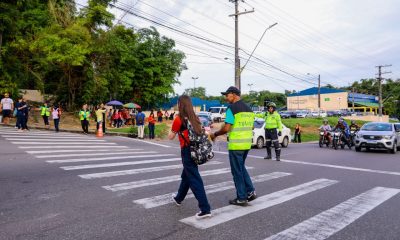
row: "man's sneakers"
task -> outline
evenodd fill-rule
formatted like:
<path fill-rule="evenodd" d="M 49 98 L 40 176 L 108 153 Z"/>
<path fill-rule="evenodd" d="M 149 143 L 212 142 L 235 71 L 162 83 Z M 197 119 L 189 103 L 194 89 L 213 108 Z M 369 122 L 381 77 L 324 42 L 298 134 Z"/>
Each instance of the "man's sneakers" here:
<path fill-rule="evenodd" d="M 256 199 L 257 197 L 256 193 L 257 192 L 253 191 L 249 193 L 248 192 L 247 201 L 250 202 Z"/>
<path fill-rule="evenodd" d="M 276 161 L 280 161 L 280 156 L 276 156 Z"/>
<path fill-rule="evenodd" d="M 263 158 L 269 160 L 272 159 L 272 156 L 270 155 L 268 155 Z"/>
<path fill-rule="evenodd" d="M 176 200 L 176 196 L 174 195 L 171 196 L 173 201 L 177 206 L 181 206 L 181 203 L 183 203 Z"/>
<path fill-rule="evenodd" d="M 198 219 L 201 219 L 210 217 L 212 216 L 211 212 L 201 212 L 203 211 L 199 212 L 194 216 Z"/>
<path fill-rule="evenodd" d="M 237 198 L 236 198 L 232 200 L 229 200 L 229 204 L 233 205 L 242 206 L 246 206 L 248 205 L 248 201 L 247 199 L 245 200 L 240 200 Z"/>

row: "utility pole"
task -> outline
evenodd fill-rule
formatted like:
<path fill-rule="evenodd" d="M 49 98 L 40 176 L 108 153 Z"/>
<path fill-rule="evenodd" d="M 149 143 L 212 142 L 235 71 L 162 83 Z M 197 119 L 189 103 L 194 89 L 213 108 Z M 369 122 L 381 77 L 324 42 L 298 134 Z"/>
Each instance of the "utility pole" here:
<path fill-rule="evenodd" d="M 247 84 L 249 87 L 250 88 L 249 93 L 253 92 L 252 91 L 252 87 L 254 84 L 252 82 L 251 84 Z"/>
<path fill-rule="evenodd" d="M 355 108 L 354 110 L 355 106 L 355 98 L 354 93 L 355 95 L 355 89 L 353 86 L 352 91 L 352 108 L 354 114 L 355 112 Z"/>
<path fill-rule="evenodd" d="M 318 115 L 320 115 L 321 105 L 320 90 L 321 86 L 320 82 L 321 84 L 320 77 L 320 73 L 318 76 Z"/>
<path fill-rule="evenodd" d="M 228 16 L 230 16 L 230 17 L 234 16 L 235 18 L 235 86 L 240 90 L 241 90 L 240 73 L 240 67 L 239 48 L 239 22 L 239 15 L 250 13 L 254 12 L 254 9 L 250 11 L 240 12 L 239 11 L 239 1 L 241 0 L 229 0 L 230 2 L 234 2 L 235 4 L 235 13 Z M 244 2 L 243 0 L 240 1 Z"/>
<path fill-rule="evenodd" d="M 391 65 L 380 65 L 375 67 L 379 68 L 378 69 L 378 75 L 377 73 L 378 78 L 379 94 L 379 117 L 381 122 L 382 120 L 382 79 L 383 81 L 382 75 L 385 74 L 392 73 L 390 72 L 382 72 L 382 68 L 389 67 L 393 66 Z"/>
<path fill-rule="evenodd" d="M 196 83 L 196 80 L 200 77 L 192 77 L 192 78 L 194 82 L 194 86 L 193 90 L 195 90 L 196 86 L 195 81 Z"/>

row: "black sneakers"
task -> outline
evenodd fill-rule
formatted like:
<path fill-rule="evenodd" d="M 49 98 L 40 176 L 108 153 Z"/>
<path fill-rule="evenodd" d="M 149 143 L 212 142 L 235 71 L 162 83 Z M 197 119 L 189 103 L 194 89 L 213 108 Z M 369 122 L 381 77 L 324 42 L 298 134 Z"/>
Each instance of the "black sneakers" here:
<path fill-rule="evenodd" d="M 248 201 L 247 199 L 245 200 L 240 200 L 236 198 L 232 200 L 229 200 L 229 204 L 233 205 L 242 206 L 246 206 L 248 205 Z"/>
<path fill-rule="evenodd" d="M 250 202 L 256 199 L 257 197 L 256 192 L 254 191 L 250 193 L 249 194 L 248 192 L 247 201 Z"/>
<path fill-rule="evenodd" d="M 263 158 L 268 160 L 273 158 L 272 157 L 271 155 L 270 155 L 268 155 Z"/>
<path fill-rule="evenodd" d="M 173 196 L 172 194 L 172 199 L 174 203 L 178 206 L 182 206 L 181 205 L 182 202 L 177 201 L 174 194 Z"/>
<path fill-rule="evenodd" d="M 211 212 L 200 212 L 198 213 L 194 216 L 198 219 L 202 219 L 205 218 L 210 217 L 212 216 Z"/>

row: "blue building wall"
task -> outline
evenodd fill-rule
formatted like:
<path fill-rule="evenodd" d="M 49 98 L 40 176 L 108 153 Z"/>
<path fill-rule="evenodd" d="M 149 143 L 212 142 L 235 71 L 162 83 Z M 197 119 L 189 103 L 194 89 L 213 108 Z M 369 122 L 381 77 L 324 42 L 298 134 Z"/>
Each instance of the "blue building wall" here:
<path fill-rule="evenodd" d="M 212 107 L 222 106 L 222 104 L 217 100 L 203 100 L 199 98 L 192 98 L 191 97 L 193 106 L 200 107 L 203 109 L 204 104 L 206 106 L 206 110 L 207 112 L 209 108 Z M 167 109 L 172 108 L 172 107 L 177 105 L 178 99 L 178 97 L 173 97 L 175 98 L 171 98 L 169 103 L 163 104 L 162 107 L 163 109 Z"/>

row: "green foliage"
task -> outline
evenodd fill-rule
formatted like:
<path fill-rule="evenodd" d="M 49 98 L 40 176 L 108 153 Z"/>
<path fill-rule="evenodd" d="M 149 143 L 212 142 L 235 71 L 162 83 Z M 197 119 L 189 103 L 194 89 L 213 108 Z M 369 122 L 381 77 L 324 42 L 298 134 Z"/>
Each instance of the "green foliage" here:
<path fill-rule="evenodd" d="M 203 99 L 207 98 L 206 97 L 206 89 L 203 87 L 199 87 L 195 88 L 191 88 L 185 89 L 184 93 L 182 93 L 191 97 L 195 97 Z"/>

